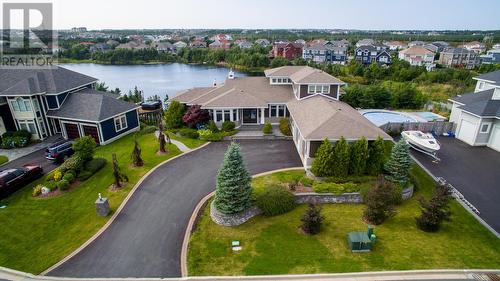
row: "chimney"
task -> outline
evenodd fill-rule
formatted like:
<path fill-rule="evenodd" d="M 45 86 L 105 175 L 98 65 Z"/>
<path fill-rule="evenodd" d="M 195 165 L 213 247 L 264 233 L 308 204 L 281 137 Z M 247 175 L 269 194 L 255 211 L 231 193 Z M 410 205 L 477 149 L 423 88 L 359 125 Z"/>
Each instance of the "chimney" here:
<path fill-rule="evenodd" d="M 492 100 L 500 100 L 500 87 L 495 87 L 494 90 L 492 97 Z"/>
<path fill-rule="evenodd" d="M 228 79 L 234 79 L 235 77 L 235 75 L 232 69 L 231 69 L 228 74 Z"/>
<path fill-rule="evenodd" d="M 213 87 L 216 87 L 217 86 L 217 82 L 215 78 L 213 82 Z"/>

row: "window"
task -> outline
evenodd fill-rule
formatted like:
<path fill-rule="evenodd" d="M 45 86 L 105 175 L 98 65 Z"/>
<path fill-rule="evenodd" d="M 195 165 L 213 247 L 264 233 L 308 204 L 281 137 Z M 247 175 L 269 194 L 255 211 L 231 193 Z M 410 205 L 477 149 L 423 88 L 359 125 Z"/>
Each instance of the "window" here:
<path fill-rule="evenodd" d="M 237 121 L 237 110 L 235 109 L 233 109 L 233 121 Z"/>
<path fill-rule="evenodd" d="M 270 105 L 269 117 L 285 117 L 285 105 Z"/>
<path fill-rule="evenodd" d="M 270 108 L 270 117 L 274 117 L 276 116 L 277 106 L 275 105 L 271 105 Z"/>
<path fill-rule="evenodd" d="M 308 85 L 308 93 L 311 94 L 315 94 L 322 93 L 326 94 L 329 93 L 329 85 Z"/>
<path fill-rule="evenodd" d="M 230 121 L 230 118 L 231 114 L 230 110 L 224 110 L 224 121 Z"/>
<path fill-rule="evenodd" d="M 114 118 L 115 128 L 116 132 L 118 132 L 123 130 L 127 128 L 127 123 L 126 116 L 124 115 L 117 116 L 119 117 Z"/>
<path fill-rule="evenodd" d="M 20 112 L 24 112 L 31 111 L 31 104 L 30 100 L 24 100 L 24 99 L 19 97 L 12 101 L 11 102 L 12 107 L 14 111 Z"/>
<path fill-rule="evenodd" d="M 484 123 L 481 125 L 481 129 L 480 132 L 483 133 L 489 133 L 490 129 L 491 123 Z"/>
<path fill-rule="evenodd" d="M 216 110 L 216 118 L 215 122 L 222 122 L 223 118 L 223 111 L 221 110 Z"/>
<path fill-rule="evenodd" d="M 37 131 L 34 122 L 31 120 L 18 120 L 18 123 L 21 130 L 25 130 L 28 131 L 33 134 L 37 134 Z"/>
<path fill-rule="evenodd" d="M 278 114 L 279 116 L 277 117 L 285 117 L 285 106 L 283 105 L 278 105 Z"/>
<path fill-rule="evenodd" d="M 276 78 L 272 78 L 272 83 L 276 83 L 277 81 L 277 79 Z"/>

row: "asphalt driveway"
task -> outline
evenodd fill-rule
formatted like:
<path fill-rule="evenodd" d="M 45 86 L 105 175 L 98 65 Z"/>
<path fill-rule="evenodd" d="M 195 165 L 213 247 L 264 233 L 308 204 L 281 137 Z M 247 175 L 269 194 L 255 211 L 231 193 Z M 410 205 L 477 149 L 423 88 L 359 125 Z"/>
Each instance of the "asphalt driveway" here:
<path fill-rule="evenodd" d="M 186 227 L 193 210 L 199 201 L 206 195 L 214 190 L 216 173 L 222 162 L 224 153 L 229 142 L 212 143 L 212 144 L 183 156 L 160 167 L 147 178 L 136 191 L 117 218 L 103 234 L 81 252 L 48 274 L 52 276 L 59 276 L 89 278 L 94 277 L 177 277 L 181 275 L 180 262 L 181 248 Z M 301 162 L 292 141 L 272 141 L 246 140 L 240 142 L 246 163 L 252 174 L 283 168 L 301 166 Z"/>
<path fill-rule="evenodd" d="M 412 153 L 435 177 L 443 177 L 465 196 L 480 212 L 479 216 L 489 224 L 493 228 L 500 234 L 500 153 L 486 147 L 472 147 L 454 138 L 442 138 L 438 139 L 442 146 L 437 156 L 442 160 L 438 163 L 433 163 L 430 158 L 420 153 L 413 151 Z"/>
<path fill-rule="evenodd" d="M 13 168 L 17 168 L 21 167 L 26 164 L 31 164 L 40 165 L 43 169 L 45 173 L 57 167 L 58 166 L 51 161 L 45 159 L 45 149 L 40 149 L 29 154 L 11 161 L 5 164 L 0 166 L 0 170 L 3 170 Z"/>

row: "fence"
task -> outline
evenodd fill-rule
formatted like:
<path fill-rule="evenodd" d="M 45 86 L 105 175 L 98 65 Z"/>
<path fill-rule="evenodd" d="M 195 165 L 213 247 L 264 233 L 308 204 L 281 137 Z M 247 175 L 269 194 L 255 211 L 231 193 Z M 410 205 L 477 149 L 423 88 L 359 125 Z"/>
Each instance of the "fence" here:
<path fill-rule="evenodd" d="M 159 126 L 158 125 L 159 123 L 162 119 L 163 113 L 162 109 L 158 109 L 156 110 L 147 111 L 145 110 L 140 110 L 139 113 L 139 120 L 149 125 Z"/>
<path fill-rule="evenodd" d="M 393 133 L 397 134 L 401 132 L 401 131 L 414 130 L 425 132 L 433 132 L 438 135 L 442 135 L 444 133 L 455 132 L 456 126 L 453 122 L 437 121 L 433 122 L 412 122 L 390 123 L 390 122 L 380 126 L 382 130 L 388 133 Z"/>

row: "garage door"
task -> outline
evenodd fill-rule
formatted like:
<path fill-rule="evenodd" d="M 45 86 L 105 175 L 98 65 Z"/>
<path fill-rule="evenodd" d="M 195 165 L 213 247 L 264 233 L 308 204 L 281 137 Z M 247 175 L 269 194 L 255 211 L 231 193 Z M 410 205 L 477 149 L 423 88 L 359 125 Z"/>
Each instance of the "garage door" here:
<path fill-rule="evenodd" d="M 462 119 L 459 132 L 457 136 L 457 138 L 471 145 L 473 145 L 475 141 L 474 141 L 476 129 L 476 125 L 473 123 L 464 119 Z"/>
<path fill-rule="evenodd" d="M 79 130 L 78 131 L 78 126 L 75 124 L 64 123 L 65 131 L 66 129 L 67 138 L 70 139 L 76 139 L 80 137 Z"/>
<path fill-rule="evenodd" d="M 100 143 L 99 138 L 98 130 L 97 127 L 93 126 L 91 126 L 83 125 L 83 134 L 86 136 L 91 136 L 96 142 L 98 144 Z"/>
<path fill-rule="evenodd" d="M 492 132 L 492 136 L 491 134 L 489 146 L 494 149 L 500 152 L 500 126 L 494 126 Z"/>

